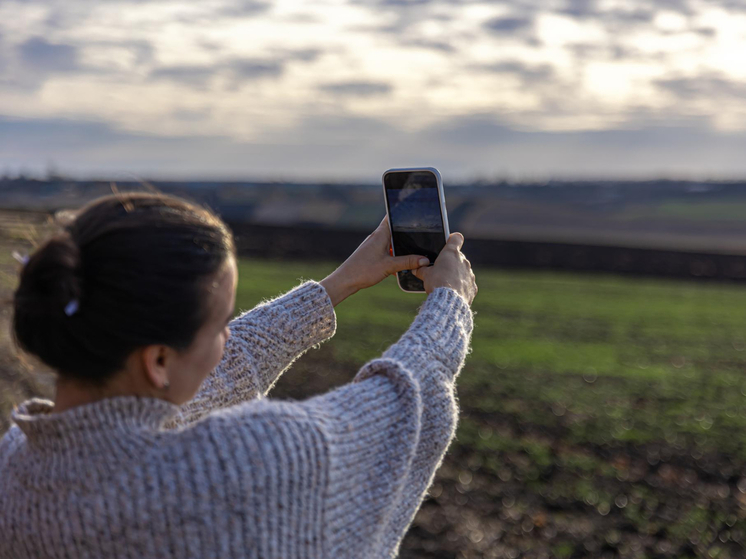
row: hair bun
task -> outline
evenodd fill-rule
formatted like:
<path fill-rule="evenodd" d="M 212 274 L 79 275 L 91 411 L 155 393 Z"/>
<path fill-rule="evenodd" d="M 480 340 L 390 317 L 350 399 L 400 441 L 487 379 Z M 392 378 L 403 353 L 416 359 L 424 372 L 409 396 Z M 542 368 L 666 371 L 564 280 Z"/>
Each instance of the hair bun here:
<path fill-rule="evenodd" d="M 79 248 L 68 231 L 64 231 L 51 238 L 35 252 L 31 256 L 21 272 L 20 283 L 16 294 L 16 298 L 32 298 L 47 309 L 36 308 L 37 312 L 46 310 L 50 316 L 64 312 L 65 308 L 71 300 L 80 298 L 82 287 L 81 253 Z"/>

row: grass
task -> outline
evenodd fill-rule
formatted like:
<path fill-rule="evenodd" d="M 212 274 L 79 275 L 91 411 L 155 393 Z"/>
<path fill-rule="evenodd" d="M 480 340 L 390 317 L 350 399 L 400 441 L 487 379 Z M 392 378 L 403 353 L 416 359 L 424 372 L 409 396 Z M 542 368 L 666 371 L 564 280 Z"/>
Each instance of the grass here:
<path fill-rule="evenodd" d="M 742 441 L 730 434 L 731 429 L 746 427 L 746 374 L 746 290 L 734 285 L 596 277 L 565 274 L 486 271 L 479 274 L 480 293 L 473 306 L 477 314 L 472 353 L 459 382 L 464 389 L 474 389 L 476 400 L 469 404 L 489 412 L 504 407 L 520 409 L 520 401 L 562 405 L 578 416 L 604 417 L 625 427 L 623 432 L 610 428 L 608 435 L 628 440 L 650 441 L 664 436 L 704 434 L 707 440 L 721 439 L 720 443 L 746 460 Z M 357 364 L 377 356 L 408 327 L 424 297 L 401 293 L 392 278 L 375 287 L 362 292 L 337 307 L 338 332 L 330 344 L 336 359 Z M 244 310 L 295 285 L 303 278 L 320 279 L 335 268 L 328 263 L 241 262 L 237 307 Z"/>
<path fill-rule="evenodd" d="M 477 271 L 480 290 L 473 308 L 477 312 L 472 352 L 458 382 L 462 416 L 450 460 L 477 465 L 473 472 L 502 490 L 522 493 L 528 503 L 554 510 L 554 519 L 580 508 L 585 516 L 603 527 L 584 536 L 585 548 L 561 540 L 548 550 L 556 556 L 577 557 L 589 552 L 586 543 L 601 533 L 597 550 L 612 549 L 621 556 L 646 556 L 623 551 L 626 540 L 657 541 L 647 552 L 649 556 L 697 556 L 708 551 L 722 557 L 738 557 L 726 544 L 746 543 L 746 499 L 741 499 L 746 483 L 737 484 L 746 466 L 746 289 L 736 285 L 531 272 Z M 356 367 L 380 354 L 407 329 L 424 297 L 401 293 L 392 277 L 377 286 L 357 294 L 337 307 L 338 334 L 323 347 L 327 358 L 347 365 L 350 378 Z M 237 306 L 244 309 L 296 285 L 301 278 L 320 279 L 333 270 L 333 264 L 242 261 Z M 439 476 L 459 487 L 459 467 L 450 470 L 447 462 Z"/>
<path fill-rule="evenodd" d="M 632 421 L 640 438 L 655 438 L 666 418 L 672 419 L 671 429 L 681 433 L 706 433 L 709 440 L 734 427 L 745 427 L 746 381 L 746 289 L 731 285 L 595 277 L 565 274 L 488 271 L 479 274 L 480 293 L 473 306 L 477 314 L 472 353 L 460 382 L 463 387 L 479 389 L 478 407 L 491 411 L 501 395 L 547 403 L 561 403 L 576 413 L 607 416 L 615 422 Z M 355 364 L 375 357 L 404 332 L 424 298 L 400 292 L 392 278 L 357 295 L 337 307 L 338 332 L 330 344 L 337 359 Z M 304 278 L 320 279 L 333 270 L 333 265 L 315 263 L 241 262 L 236 306 L 242 310 L 291 288 Z M 654 417 L 650 415 L 642 400 L 656 399 Z M 542 385 L 527 380 L 544 378 Z"/>

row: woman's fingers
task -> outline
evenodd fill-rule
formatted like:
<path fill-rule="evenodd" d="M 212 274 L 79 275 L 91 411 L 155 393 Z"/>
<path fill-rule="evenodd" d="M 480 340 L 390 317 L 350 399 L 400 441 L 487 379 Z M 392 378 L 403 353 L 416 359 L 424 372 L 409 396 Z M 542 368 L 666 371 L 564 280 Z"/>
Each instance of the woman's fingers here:
<path fill-rule="evenodd" d="M 407 256 L 391 257 L 389 260 L 387 271 L 390 274 L 405 270 L 415 270 L 423 266 L 427 266 L 430 262 L 426 257 L 419 255 L 405 255 Z"/>
<path fill-rule="evenodd" d="M 418 268 L 412 269 L 411 272 L 416 278 L 424 282 L 429 274 L 430 274 L 434 271 L 434 267 L 430 266 L 423 266 Z"/>

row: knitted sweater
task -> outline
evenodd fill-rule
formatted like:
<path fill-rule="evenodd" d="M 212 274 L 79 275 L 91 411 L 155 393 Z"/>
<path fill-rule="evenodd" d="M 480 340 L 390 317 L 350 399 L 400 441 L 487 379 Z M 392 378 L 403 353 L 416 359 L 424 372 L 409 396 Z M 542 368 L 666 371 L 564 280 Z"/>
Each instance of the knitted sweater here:
<path fill-rule="evenodd" d="M 351 383 L 303 402 L 265 400 L 264 396 L 280 375 L 302 353 L 335 334 L 336 318 L 327 292 L 317 282 L 306 282 L 284 295 L 243 314 L 230 323 L 231 333 L 223 358 L 194 399 L 181 407 L 156 398 L 116 397 L 54 413 L 52 402 L 33 398 L 13 411 L 14 425 L 0 442 L 0 559 L 93 558 L 377 558 L 394 557 L 453 436 L 457 417 L 453 383 L 469 350 L 473 314 L 463 299 L 452 289 L 440 288 L 430 294 L 408 331 L 379 358 L 365 364 Z"/>

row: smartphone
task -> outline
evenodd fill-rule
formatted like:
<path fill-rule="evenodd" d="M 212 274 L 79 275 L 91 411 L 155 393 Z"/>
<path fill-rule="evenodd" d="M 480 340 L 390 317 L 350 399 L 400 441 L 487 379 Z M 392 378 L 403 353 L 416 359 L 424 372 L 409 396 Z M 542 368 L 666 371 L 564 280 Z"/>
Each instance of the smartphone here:
<path fill-rule="evenodd" d="M 397 256 L 415 254 L 426 256 L 433 263 L 445 245 L 449 234 L 449 230 L 442 179 L 437 169 L 429 167 L 423 168 L 407 168 L 386 170 L 382 177 L 384 196 L 391 233 L 393 254 Z M 421 293 L 425 291 L 423 282 L 407 270 L 397 273 L 397 280 L 400 288 L 407 293 Z"/>

